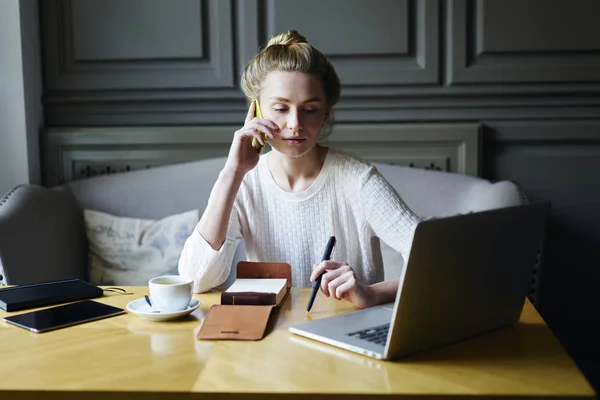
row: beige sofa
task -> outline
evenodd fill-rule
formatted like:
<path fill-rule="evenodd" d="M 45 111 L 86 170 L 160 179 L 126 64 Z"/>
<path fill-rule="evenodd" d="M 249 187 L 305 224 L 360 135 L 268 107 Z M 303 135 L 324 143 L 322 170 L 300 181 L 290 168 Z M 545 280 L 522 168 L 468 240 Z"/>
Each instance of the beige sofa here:
<path fill-rule="evenodd" d="M 201 213 L 206 204 L 213 184 L 226 158 L 210 159 L 73 181 L 57 187 L 48 188 L 31 185 L 19 185 L 0 199 L 0 272 L 3 284 L 19 284 L 76 277 L 88 280 L 88 244 L 82 210 L 90 209 L 126 217 L 156 219 L 197 208 Z M 374 163 L 415 212 L 422 217 L 437 217 L 514 205 L 526 200 L 516 184 L 506 181 L 493 183 L 479 178 L 453 173 Z M 400 275 L 404 262 L 399 254 L 382 243 L 386 278 Z M 238 248 L 228 283 L 235 274 L 235 264 L 245 257 L 243 241 Z M 535 301 L 538 270 L 534 270 L 530 298 Z"/>

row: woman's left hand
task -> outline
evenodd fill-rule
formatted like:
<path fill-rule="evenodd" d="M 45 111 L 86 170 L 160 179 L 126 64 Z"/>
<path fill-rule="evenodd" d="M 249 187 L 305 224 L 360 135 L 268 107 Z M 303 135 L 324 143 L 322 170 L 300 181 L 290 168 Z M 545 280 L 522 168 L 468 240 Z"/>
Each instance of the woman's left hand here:
<path fill-rule="evenodd" d="M 313 283 L 322 273 L 321 288 L 326 297 L 332 296 L 337 299 L 343 299 L 351 302 L 360 308 L 365 308 L 377 304 L 376 293 L 370 286 L 362 284 L 351 267 L 346 263 L 334 261 L 324 261 L 319 264 L 314 265 L 310 279 Z"/>

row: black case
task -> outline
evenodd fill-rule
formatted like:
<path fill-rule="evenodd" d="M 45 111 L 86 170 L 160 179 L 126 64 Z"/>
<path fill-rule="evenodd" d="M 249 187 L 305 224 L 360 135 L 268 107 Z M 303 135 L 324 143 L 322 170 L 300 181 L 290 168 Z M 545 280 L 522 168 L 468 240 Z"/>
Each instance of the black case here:
<path fill-rule="evenodd" d="M 22 285 L 0 289 L 0 309 L 9 312 L 24 310 L 39 307 L 80 300 L 92 299 L 104 296 L 101 288 L 79 279 L 69 279 L 67 280 L 53 281 Z"/>

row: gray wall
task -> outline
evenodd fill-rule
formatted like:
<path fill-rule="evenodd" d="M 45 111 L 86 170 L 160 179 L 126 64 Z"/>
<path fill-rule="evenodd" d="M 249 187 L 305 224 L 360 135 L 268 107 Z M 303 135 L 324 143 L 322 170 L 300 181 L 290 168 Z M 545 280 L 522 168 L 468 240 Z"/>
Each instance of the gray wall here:
<path fill-rule="evenodd" d="M 494 180 L 511 179 L 521 183 L 534 200 L 551 200 L 553 205 L 538 308 L 569 350 L 585 368 L 600 358 L 600 302 L 596 294 L 600 281 L 600 177 L 600 31 L 600 2 L 593 0 L 302 0 L 173 0 L 166 2 L 155 0 L 45 0 L 41 3 L 43 32 L 46 121 L 50 127 L 215 125 L 240 124 L 246 108 L 238 83 L 241 68 L 272 33 L 290 28 L 298 29 L 331 57 L 343 81 L 343 97 L 336 111 L 337 120 L 344 123 L 438 123 L 463 122 L 482 124 L 484 177 Z"/>
<path fill-rule="evenodd" d="M 41 76 L 38 12 L 37 2 L 32 1 L 0 0 L 0 153 L 0 196 L 18 184 L 29 183 L 40 183 L 39 129 L 42 125 Z"/>

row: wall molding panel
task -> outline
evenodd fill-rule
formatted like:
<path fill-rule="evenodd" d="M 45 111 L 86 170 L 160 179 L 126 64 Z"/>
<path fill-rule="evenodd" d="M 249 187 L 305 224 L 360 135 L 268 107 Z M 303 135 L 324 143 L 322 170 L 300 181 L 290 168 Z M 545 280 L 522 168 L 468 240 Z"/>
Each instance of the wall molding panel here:
<path fill-rule="evenodd" d="M 43 0 L 41 6 L 45 91 L 43 99 L 46 126 L 147 126 L 236 124 L 243 120 L 247 106 L 239 84 L 240 74 L 247 62 L 265 45 L 270 35 L 284 29 L 297 29 L 328 55 L 342 79 L 342 98 L 336 109 L 337 122 L 405 122 L 563 118 L 595 118 L 600 111 L 600 26 L 593 21 L 594 10 L 600 11 L 600 4 L 593 0 L 578 0 L 579 7 L 556 0 L 530 0 L 518 3 L 489 0 L 378 0 L 376 8 L 370 0 L 310 0 L 300 3 L 293 0 L 137 0 Z M 505 19 L 511 19 L 511 30 L 505 30 Z M 110 18 L 110 28 L 100 22 Z"/>
<path fill-rule="evenodd" d="M 328 55 L 339 75 L 342 83 L 345 87 L 359 86 L 436 84 L 439 80 L 438 55 L 438 20 L 439 4 L 437 0 L 381 0 L 375 8 L 372 3 L 361 0 L 332 0 L 325 2 L 318 0 L 307 0 L 300 3 L 294 0 L 267 0 L 258 21 L 264 21 L 265 28 L 261 42 L 265 44 L 270 36 L 287 29 L 295 29 L 302 33 L 316 47 Z M 371 29 L 375 25 L 379 25 L 380 29 L 386 32 L 385 36 L 380 35 L 378 31 Z M 330 24 L 334 24 L 339 28 L 331 32 Z"/>
<path fill-rule="evenodd" d="M 516 84 L 538 82 L 544 84 L 555 82 L 565 83 L 570 82 L 600 83 L 600 27 L 597 23 L 597 17 L 600 13 L 600 3 L 593 0 L 579 0 L 580 7 L 574 7 L 572 2 L 530 0 L 521 2 L 474 0 L 449 0 L 446 25 L 447 64 L 446 82 L 451 85 L 460 84 L 472 84 L 509 83 Z M 508 20 L 511 28 L 506 29 Z"/>
<path fill-rule="evenodd" d="M 55 128 L 46 130 L 44 136 L 45 161 L 44 166 L 46 186 L 54 186 L 64 182 L 98 175 L 122 172 L 227 155 L 236 126 L 203 126 L 199 127 L 97 128 Z M 480 124 L 362 124 L 337 125 L 334 132 L 324 144 L 350 152 L 372 161 L 404 165 L 420 168 L 449 171 L 477 176 L 480 170 Z"/>
<path fill-rule="evenodd" d="M 232 35 L 232 0 L 175 0 L 168 2 L 137 0 L 129 1 L 129 5 L 115 0 L 100 1 L 70 0 L 47 0 L 40 2 L 43 31 L 42 37 L 45 53 L 44 66 L 47 95 L 60 97 L 63 91 L 100 90 L 170 89 L 209 88 L 214 89 L 235 87 L 235 78 L 233 70 Z M 135 26 L 136 14 L 151 6 L 156 10 L 153 15 L 145 14 L 146 19 L 158 23 Z M 119 17 L 115 26 L 93 22 L 99 19 L 93 12 L 108 14 L 110 19 L 122 13 L 130 13 Z M 194 46 L 176 45 L 189 40 Z M 180 19 L 189 23 L 182 25 Z M 103 42 L 99 38 L 105 37 L 107 41 Z M 184 35 L 177 40 L 177 35 Z"/>

